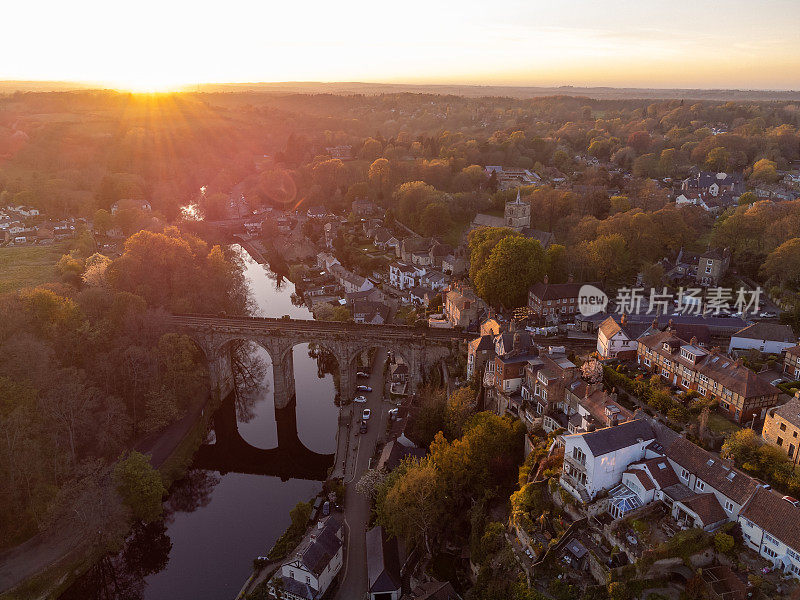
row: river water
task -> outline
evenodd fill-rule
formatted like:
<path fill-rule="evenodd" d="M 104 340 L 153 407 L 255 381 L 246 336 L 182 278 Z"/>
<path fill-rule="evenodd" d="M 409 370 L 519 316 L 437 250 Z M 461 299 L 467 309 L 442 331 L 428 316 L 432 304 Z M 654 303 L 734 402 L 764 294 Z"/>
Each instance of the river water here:
<path fill-rule="evenodd" d="M 266 554 L 290 522 L 289 511 L 298 501 L 306 501 L 321 491 L 321 482 L 234 473 L 223 474 L 192 470 L 186 479 L 174 485 L 167 503 L 167 518 L 141 534 L 131 551 L 129 547 L 115 559 L 112 568 L 114 575 L 125 582 L 126 593 L 112 593 L 108 598 L 123 599 L 163 600 L 167 599 L 222 600 L 234 598 L 251 572 L 253 557 Z M 307 343 L 294 347 L 294 362 L 297 402 L 297 424 L 299 438 L 309 449 L 321 453 L 334 453 L 338 410 L 334 404 L 335 386 L 331 375 L 318 376 L 317 360 L 309 357 Z M 266 266 L 259 265 L 242 249 L 237 246 L 245 265 L 245 272 L 259 316 L 290 316 L 299 320 L 313 317 L 305 306 L 292 304 L 293 284 L 287 280 L 280 281 Z M 254 348 L 254 352 L 267 363 L 265 390 L 259 394 L 251 408 L 252 417 L 246 422 L 239 421 L 239 430 L 243 438 L 253 446 L 270 449 L 278 443 L 271 388 L 271 360 L 266 350 Z M 104 597 L 97 583 L 83 584 L 80 591 L 72 589 L 63 597 L 76 598 Z M 117 573 L 120 569 L 135 573 Z"/>

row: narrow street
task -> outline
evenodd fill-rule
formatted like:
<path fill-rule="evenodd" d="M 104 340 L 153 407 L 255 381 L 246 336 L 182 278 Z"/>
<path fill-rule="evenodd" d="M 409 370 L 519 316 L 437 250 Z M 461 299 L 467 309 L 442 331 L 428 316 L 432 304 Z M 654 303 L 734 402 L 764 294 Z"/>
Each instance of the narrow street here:
<path fill-rule="evenodd" d="M 370 515 L 370 504 L 368 499 L 357 493 L 356 485 L 363 473 L 367 470 L 378 439 L 383 437 L 386 425 L 388 405 L 383 401 L 384 379 L 384 367 L 387 357 L 387 352 L 380 348 L 376 353 L 369 379 L 359 379 L 359 385 L 369 385 L 372 389 L 372 393 L 356 392 L 356 396 L 361 394 L 367 397 L 367 404 L 353 404 L 353 421 L 350 431 L 350 446 L 345 473 L 345 518 L 347 542 L 342 582 L 338 591 L 336 598 L 343 600 L 359 600 L 364 598 L 368 587 L 365 542 L 365 534 Z M 367 433 L 362 435 L 358 434 L 360 421 L 363 408 L 369 408 L 372 414 L 369 420 Z"/>

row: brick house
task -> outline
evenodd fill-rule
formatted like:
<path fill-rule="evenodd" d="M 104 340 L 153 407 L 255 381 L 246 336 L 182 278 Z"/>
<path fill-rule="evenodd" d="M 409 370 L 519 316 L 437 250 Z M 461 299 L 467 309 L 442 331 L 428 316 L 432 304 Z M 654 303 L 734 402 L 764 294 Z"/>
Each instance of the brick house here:
<path fill-rule="evenodd" d="M 762 432 L 763 439 L 768 443 L 782 450 L 796 464 L 800 455 L 798 451 L 800 447 L 800 399 L 796 396 L 787 403 L 768 410 Z"/>
<path fill-rule="evenodd" d="M 760 378 L 752 371 L 744 366 L 740 360 L 735 360 L 716 349 L 707 349 L 700 346 L 694 337 L 689 343 L 678 337 L 672 329 L 642 337 L 638 341 L 637 362 L 650 371 L 659 375 L 672 386 L 697 392 L 701 396 L 717 400 L 727 417 L 740 424 L 748 423 L 755 418 L 763 418 L 769 408 L 776 405 L 780 394 L 779 390 Z"/>
<path fill-rule="evenodd" d="M 698 283 L 705 286 L 712 285 L 717 286 L 726 272 L 730 263 L 730 252 L 726 249 L 722 250 L 710 249 L 699 257 L 696 279 Z"/>
<path fill-rule="evenodd" d="M 796 380 L 800 380 L 800 344 L 786 349 L 783 366 L 783 373 Z"/>
<path fill-rule="evenodd" d="M 549 284 L 546 274 L 543 281 L 535 284 L 530 289 L 528 295 L 528 304 L 530 315 L 544 321 L 554 321 L 571 322 L 578 313 L 578 298 L 579 290 L 585 284 L 572 282 L 561 284 Z M 590 284 L 599 287 L 599 283 L 594 282 Z"/>

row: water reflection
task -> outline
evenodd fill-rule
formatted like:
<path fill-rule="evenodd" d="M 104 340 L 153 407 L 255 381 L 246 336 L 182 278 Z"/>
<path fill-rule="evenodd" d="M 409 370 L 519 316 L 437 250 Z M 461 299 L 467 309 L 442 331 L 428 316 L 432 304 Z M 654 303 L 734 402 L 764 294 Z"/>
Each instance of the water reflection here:
<path fill-rule="evenodd" d="M 289 524 L 289 511 L 299 501 L 306 501 L 322 489 L 319 481 L 227 472 L 223 473 L 208 469 L 191 469 L 184 478 L 171 487 L 163 521 L 134 529 L 120 553 L 106 557 L 96 565 L 61 598 L 68 600 L 161 600 L 167 598 L 217 599 L 234 597 L 250 573 L 253 557 L 265 554 Z M 299 443 L 313 454 L 331 454 L 335 449 L 335 433 L 338 413 L 334 403 L 336 362 L 307 344 L 299 344 L 293 349 L 296 389 L 296 412 L 292 426 Z M 283 434 L 278 428 L 272 395 L 272 369 L 269 354 L 258 346 L 244 345 L 238 358 L 246 368 L 240 376 L 254 384 L 236 399 L 235 412 L 239 436 L 249 445 L 266 450 L 276 447 Z M 239 249 L 257 313 L 264 317 L 289 315 L 293 318 L 311 319 L 311 312 L 293 296 L 294 286 L 251 259 L 247 253 Z M 214 443 L 218 436 L 212 435 L 207 442 Z"/>

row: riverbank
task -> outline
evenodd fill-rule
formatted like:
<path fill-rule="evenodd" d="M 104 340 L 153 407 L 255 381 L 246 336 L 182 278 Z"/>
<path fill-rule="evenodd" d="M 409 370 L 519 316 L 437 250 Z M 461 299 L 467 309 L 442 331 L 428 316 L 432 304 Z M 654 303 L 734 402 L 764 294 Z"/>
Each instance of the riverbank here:
<path fill-rule="evenodd" d="M 24 600 L 57 598 L 94 565 L 102 556 L 88 547 L 85 532 L 70 528 L 55 528 L 43 532 L 0 556 L 0 583 L 4 588 L 0 595 L 0 600 Z M 146 438 L 135 445 L 134 449 L 151 456 L 151 464 L 158 470 L 167 489 L 184 476 L 197 449 L 203 441 L 208 431 L 217 401 L 211 395 L 191 412 L 156 435 Z"/>

